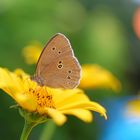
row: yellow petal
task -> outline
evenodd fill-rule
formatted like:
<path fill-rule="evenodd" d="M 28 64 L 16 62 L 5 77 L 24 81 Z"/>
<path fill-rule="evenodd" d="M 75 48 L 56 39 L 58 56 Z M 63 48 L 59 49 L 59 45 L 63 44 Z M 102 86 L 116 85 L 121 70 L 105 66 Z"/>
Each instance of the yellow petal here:
<path fill-rule="evenodd" d="M 112 74 L 108 71 L 97 65 L 83 65 L 82 68 L 82 79 L 81 79 L 79 87 L 82 88 L 109 88 L 115 91 L 120 91 L 121 87 L 120 81 Z"/>
<path fill-rule="evenodd" d="M 0 87 L 3 87 L 8 85 L 6 84 L 11 85 L 12 84 L 11 81 L 12 83 L 11 78 L 10 74 L 8 70 L 3 68 L 0 68 Z"/>
<path fill-rule="evenodd" d="M 89 110 L 81 109 L 71 109 L 73 110 L 69 110 L 61 111 L 65 114 L 74 115 L 75 116 L 83 121 L 88 123 L 92 121 L 93 117 L 91 112 Z"/>
<path fill-rule="evenodd" d="M 22 84 L 19 78 L 12 73 L 7 70 L 8 69 L 0 68 L 0 88 L 7 91 L 9 95 L 13 94 L 14 93 L 22 92 L 22 85 L 20 84 Z"/>
<path fill-rule="evenodd" d="M 55 104 L 57 108 L 58 108 L 65 105 L 65 104 L 69 104 L 79 101 L 87 101 L 85 102 L 89 101 L 89 99 L 86 94 L 83 94 L 85 93 L 81 90 L 77 89 L 73 90 L 69 90 L 61 91 L 60 93 L 56 92 L 53 94 L 53 98 L 55 102 L 56 100 Z"/>
<path fill-rule="evenodd" d="M 85 109 L 95 111 L 99 113 L 105 117 L 105 119 L 107 119 L 106 112 L 106 111 L 102 106 L 95 102 L 87 102 L 77 101 L 77 102 L 69 104 L 67 104 L 59 108 L 57 108 L 61 111 L 69 110 L 76 109 Z"/>
<path fill-rule="evenodd" d="M 62 113 L 55 109 L 51 108 L 46 108 L 46 111 L 48 115 L 52 118 L 57 125 L 63 125 L 66 121 L 67 120 L 66 116 L 62 114 Z"/>
<path fill-rule="evenodd" d="M 27 79 L 25 78 L 31 77 L 21 69 L 16 69 L 14 72 L 16 75 L 22 79 Z"/>
<path fill-rule="evenodd" d="M 13 98 L 19 105 L 25 109 L 29 110 L 30 111 L 34 111 L 36 107 L 36 101 L 32 96 L 24 94 L 25 90 L 24 84 L 27 82 L 23 83 L 25 82 L 17 76 L 19 75 L 13 74 L 15 73 L 10 72 L 6 69 L 0 68 L 0 88 L 3 90 Z"/>
<path fill-rule="evenodd" d="M 34 97 L 32 96 L 21 94 L 17 94 L 13 97 L 17 103 L 23 108 L 27 110 L 32 112 L 36 110 L 37 104 L 37 103 Z"/>

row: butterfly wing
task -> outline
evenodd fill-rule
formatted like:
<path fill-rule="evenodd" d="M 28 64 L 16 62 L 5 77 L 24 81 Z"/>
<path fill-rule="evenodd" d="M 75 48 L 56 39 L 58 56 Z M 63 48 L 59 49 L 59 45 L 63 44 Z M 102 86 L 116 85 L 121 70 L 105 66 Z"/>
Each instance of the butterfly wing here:
<path fill-rule="evenodd" d="M 69 41 L 65 36 L 59 33 L 60 34 L 56 34 L 48 43 L 43 50 L 38 61 L 36 69 L 35 78 L 34 78 L 39 84 L 48 86 L 56 88 L 74 88 L 79 84 L 80 78 L 81 68 L 78 61 L 74 55 L 74 54 Z"/>

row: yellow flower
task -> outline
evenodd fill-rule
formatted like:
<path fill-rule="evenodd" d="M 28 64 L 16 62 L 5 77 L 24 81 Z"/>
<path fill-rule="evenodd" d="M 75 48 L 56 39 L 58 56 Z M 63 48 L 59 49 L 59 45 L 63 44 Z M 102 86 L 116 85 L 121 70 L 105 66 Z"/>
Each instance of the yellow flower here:
<path fill-rule="evenodd" d="M 53 119 L 56 124 L 61 125 L 67 120 L 66 115 L 73 115 L 86 122 L 91 122 L 92 120 L 92 115 L 91 111 L 95 111 L 99 113 L 105 117 L 106 119 L 106 111 L 102 106 L 97 103 L 92 101 L 86 96 L 82 90 L 78 89 L 69 90 L 59 89 L 55 89 L 44 86 L 44 87 L 39 86 L 36 82 L 33 82 L 30 78 L 28 74 L 24 73 L 21 69 L 17 69 L 15 72 L 11 72 L 6 69 L 2 68 L 0 68 L 0 88 L 13 98 L 20 107 L 29 112 L 37 113 L 41 115 L 41 116 L 45 116 Z"/>
<path fill-rule="evenodd" d="M 94 64 L 95 65 L 83 65 L 82 68 L 82 78 L 80 82 L 80 88 L 110 88 L 115 91 L 119 91 L 121 89 L 121 85 L 118 79 L 114 76 L 110 72 L 103 68 L 98 65 Z"/>
<path fill-rule="evenodd" d="M 128 117 L 140 117 L 140 99 L 138 98 L 133 100 L 132 100 L 128 102 L 127 106 L 126 111 Z"/>
<path fill-rule="evenodd" d="M 97 65 L 91 64 L 93 65 L 83 65 L 82 68 L 82 78 L 80 84 L 80 88 L 88 89 L 91 88 L 108 88 L 113 90 L 117 92 L 120 91 L 121 87 L 121 83 L 120 82 L 112 73 L 107 70 L 103 68 L 98 65 Z M 40 46 L 34 45 L 29 45 L 23 49 L 23 55 L 25 59 L 25 61 L 29 64 L 33 64 L 37 63 L 38 58 L 41 53 L 42 49 L 41 44 Z"/>

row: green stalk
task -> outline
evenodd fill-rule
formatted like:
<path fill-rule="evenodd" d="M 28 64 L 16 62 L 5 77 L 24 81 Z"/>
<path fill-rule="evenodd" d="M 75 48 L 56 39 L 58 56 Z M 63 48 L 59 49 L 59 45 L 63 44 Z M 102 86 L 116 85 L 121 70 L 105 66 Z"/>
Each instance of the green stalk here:
<path fill-rule="evenodd" d="M 37 125 L 43 123 L 47 121 L 47 117 L 42 115 L 42 117 L 40 114 L 29 112 L 21 108 L 19 108 L 19 112 L 21 116 L 25 119 L 24 127 L 22 132 L 20 140 L 27 140 L 32 129 Z"/>
<path fill-rule="evenodd" d="M 51 140 L 53 136 L 56 129 L 56 124 L 51 120 L 49 120 L 44 127 L 44 128 L 40 136 L 39 140 Z"/>
<path fill-rule="evenodd" d="M 20 140 L 27 140 L 30 133 L 34 126 L 35 127 L 38 123 L 37 122 L 33 122 L 25 120 L 24 128 L 23 129 Z"/>

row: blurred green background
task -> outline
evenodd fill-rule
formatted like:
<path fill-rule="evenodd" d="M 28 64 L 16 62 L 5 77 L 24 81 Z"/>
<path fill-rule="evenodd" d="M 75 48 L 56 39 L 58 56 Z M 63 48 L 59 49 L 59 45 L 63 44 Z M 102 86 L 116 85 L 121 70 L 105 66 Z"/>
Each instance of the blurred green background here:
<path fill-rule="evenodd" d="M 30 0 L 0 0 L 0 67 L 5 67 L 11 70 L 18 68 L 21 68 L 30 74 L 34 73 L 35 66 L 30 66 L 25 63 L 21 53 L 22 49 L 32 41 L 38 41 L 44 45 L 52 36 L 58 32 L 65 34 L 70 40 L 76 56 L 77 56 L 81 64 L 85 64 L 89 63 L 94 64 L 99 64 L 113 73 L 122 83 L 122 89 L 121 93 L 117 94 L 109 90 L 100 89 L 88 90 L 86 91 L 92 100 L 99 102 L 106 107 L 106 102 L 113 99 L 118 99 L 137 95 L 140 88 L 140 41 L 137 36 L 137 31 L 134 32 L 133 19 L 136 10 L 140 5 L 140 0 L 130 0 L 77 0 L 42 0 L 38 1 Z M 90 124 L 86 124 L 76 118 L 70 116 L 67 123 L 61 127 L 57 127 L 51 140 L 100 140 L 100 136 L 105 134 L 102 133 L 104 119 L 95 114 L 94 122 Z M 1 94 L 0 99 L 0 140 L 18 140 L 22 130 L 24 120 L 19 115 L 17 110 L 8 108 L 14 104 L 13 100 L 7 95 L 4 92 L 0 91 Z M 30 137 L 30 140 L 38 140 L 45 124 L 36 127 L 33 131 Z M 109 106 L 110 106 L 114 103 L 112 102 Z"/>

